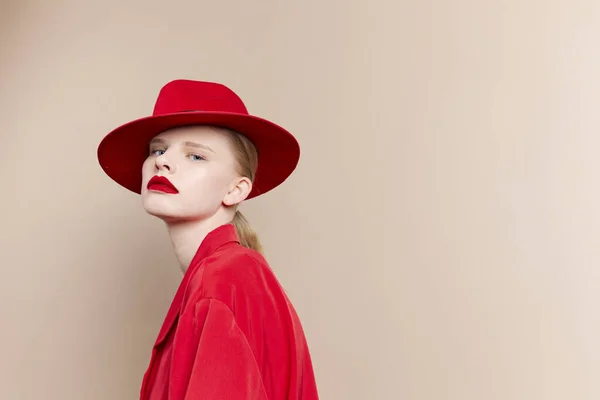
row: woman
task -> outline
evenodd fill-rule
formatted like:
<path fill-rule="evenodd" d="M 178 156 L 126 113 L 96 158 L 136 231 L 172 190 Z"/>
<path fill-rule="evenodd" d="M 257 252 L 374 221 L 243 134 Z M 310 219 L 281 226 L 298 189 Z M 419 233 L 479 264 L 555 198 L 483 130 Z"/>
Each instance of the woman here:
<path fill-rule="evenodd" d="M 143 206 L 148 213 L 163 220 L 168 229 L 176 257 L 182 269 L 184 276 L 153 347 L 150 364 L 144 377 L 140 395 L 143 400 L 239 399 L 274 400 L 315 400 L 318 396 L 309 350 L 298 316 L 261 252 L 259 240 L 237 208 L 243 201 L 263 194 L 281 184 L 295 170 L 299 157 L 299 145 L 290 133 L 269 121 L 249 115 L 241 99 L 227 87 L 215 83 L 176 79 L 164 86 L 160 92 L 152 116 L 133 121 L 110 132 L 101 142 L 98 149 L 99 162 L 108 176 L 124 187 L 141 195 Z"/>

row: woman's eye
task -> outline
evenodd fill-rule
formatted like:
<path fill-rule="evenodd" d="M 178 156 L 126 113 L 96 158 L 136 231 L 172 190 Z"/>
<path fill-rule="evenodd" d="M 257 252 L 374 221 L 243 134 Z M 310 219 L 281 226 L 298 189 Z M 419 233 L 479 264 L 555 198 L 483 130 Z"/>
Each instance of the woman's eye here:
<path fill-rule="evenodd" d="M 190 154 L 189 157 L 194 161 L 201 161 L 205 159 L 201 156 L 196 154 Z"/>
<path fill-rule="evenodd" d="M 158 156 L 162 155 L 163 153 L 164 155 L 165 150 L 159 149 L 155 150 L 153 150 L 152 149 L 151 154 Z"/>

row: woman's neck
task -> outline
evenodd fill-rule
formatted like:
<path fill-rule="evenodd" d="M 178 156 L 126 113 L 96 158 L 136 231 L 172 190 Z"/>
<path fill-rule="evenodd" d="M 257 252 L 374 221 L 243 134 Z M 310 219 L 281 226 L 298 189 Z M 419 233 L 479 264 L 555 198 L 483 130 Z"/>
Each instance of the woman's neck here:
<path fill-rule="evenodd" d="M 211 218 L 206 220 L 167 222 L 167 226 L 174 252 L 183 273 L 185 273 L 197 251 L 200 245 L 209 233 L 220 226 L 230 222 L 225 218 Z"/>

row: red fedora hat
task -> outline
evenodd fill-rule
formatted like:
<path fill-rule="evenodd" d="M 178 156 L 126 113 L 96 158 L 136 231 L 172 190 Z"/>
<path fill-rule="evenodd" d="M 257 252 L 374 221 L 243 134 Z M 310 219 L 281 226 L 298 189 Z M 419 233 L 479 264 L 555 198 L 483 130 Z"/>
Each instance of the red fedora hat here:
<path fill-rule="evenodd" d="M 148 155 L 148 143 L 153 137 L 166 130 L 177 127 L 193 125 L 210 125 L 231 129 L 245 136 L 253 142 L 258 152 L 258 166 L 252 191 L 248 199 L 264 194 L 284 182 L 297 166 L 300 154 L 299 144 L 292 134 L 283 128 L 267 120 L 249 114 L 244 104 L 237 94 L 222 84 L 181 79 L 169 82 L 160 90 L 152 115 L 129 122 L 115 129 L 106 135 L 98 146 L 97 154 L 100 165 L 107 175 L 120 185 L 136 193 L 141 193 L 142 176 L 141 172 L 143 163 Z"/>

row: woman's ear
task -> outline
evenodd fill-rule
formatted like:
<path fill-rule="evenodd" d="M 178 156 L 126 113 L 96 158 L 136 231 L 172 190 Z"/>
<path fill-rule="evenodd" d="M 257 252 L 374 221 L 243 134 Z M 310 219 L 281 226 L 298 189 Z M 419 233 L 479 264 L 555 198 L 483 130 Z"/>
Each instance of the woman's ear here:
<path fill-rule="evenodd" d="M 223 203 L 227 206 L 232 206 L 240 203 L 246 199 L 252 190 L 252 182 L 246 177 L 241 177 L 235 181 L 233 185 L 223 199 Z"/>

